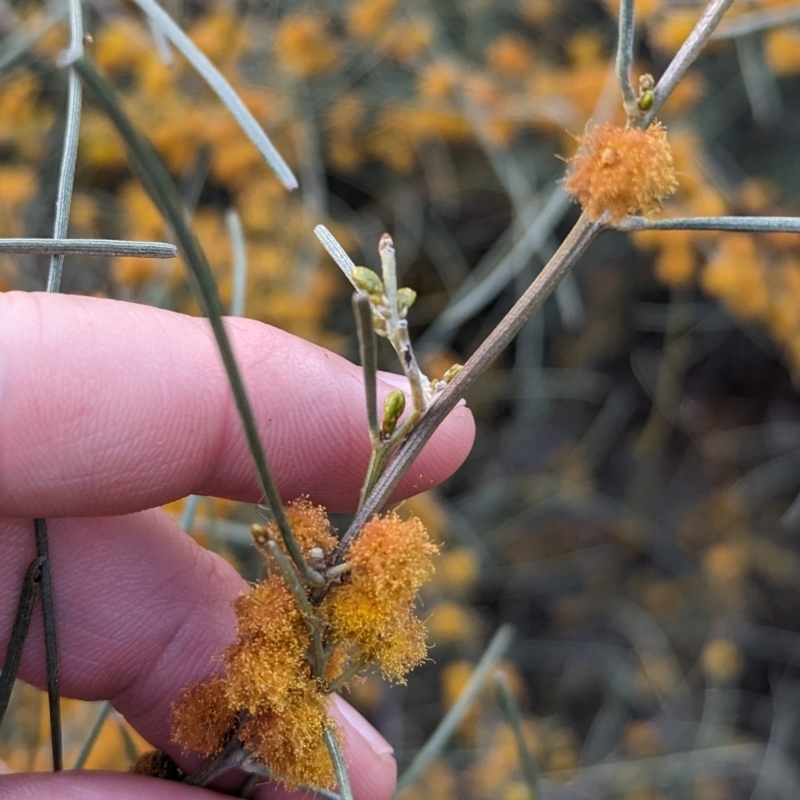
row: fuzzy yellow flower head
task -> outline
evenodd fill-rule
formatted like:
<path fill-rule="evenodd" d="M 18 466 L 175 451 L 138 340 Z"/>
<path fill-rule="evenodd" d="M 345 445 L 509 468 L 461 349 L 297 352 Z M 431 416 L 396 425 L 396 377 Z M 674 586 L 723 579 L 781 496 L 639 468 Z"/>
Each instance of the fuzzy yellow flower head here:
<path fill-rule="evenodd" d="M 432 577 L 434 572 L 432 557 L 438 553 L 438 547 L 432 543 L 422 522 L 415 517 L 405 520 L 393 512 L 383 517 L 373 517 L 364 527 L 348 551 L 347 560 L 353 566 L 354 580 L 362 580 L 377 594 L 389 594 L 398 601 L 412 601 L 422 585 Z"/>
<path fill-rule="evenodd" d="M 239 637 L 225 651 L 223 659 L 226 669 L 226 694 L 228 706 L 235 709 L 246 709 L 253 715 L 263 709 L 282 710 L 293 693 L 303 688 L 308 678 L 305 656 L 309 643 L 307 627 L 288 587 L 278 574 L 273 573 L 267 580 L 255 585 L 252 590 L 235 601 L 234 608 L 238 621 Z"/>
<path fill-rule="evenodd" d="M 237 710 L 227 705 L 225 679 L 221 676 L 216 676 L 209 681 L 184 688 L 180 701 L 173 704 L 171 716 L 172 738 L 187 750 L 194 750 L 205 756 L 217 753 L 221 748 L 226 736 L 235 724 Z"/>
<path fill-rule="evenodd" d="M 327 728 L 336 731 L 336 726 L 327 713 L 326 696 L 315 681 L 311 681 L 293 695 L 291 704 L 282 711 L 264 712 L 254 717 L 245 724 L 241 732 L 241 739 L 250 753 L 269 766 L 271 773 L 289 788 L 297 788 L 304 784 L 329 788 L 335 786 L 335 774 L 323 737 Z"/>
<path fill-rule="evenodd" d="M 429 539 L 426 529 L 418 519 L 403 520 L 394 513 L 381 517 L 375 517 L 367 523 L 348 551 L 347 560 L 351 570 L 344 583 L 331 589 L 322 607 L 332 638 L 337 641 L 350 643 L 355 649 L 357 659 L 378 664 L 386 678 L 402 681 L 406 673 L 423 660 L 427 652 L 424 627 L 414 614 L 413 605 L 418 590 L 432 575 L 434 570 L 432 558 L 439 550 Z"/>
<path fill-rule="evenodd" d="M 618 223 L 630 214 L 651 214 L 659 209 L 662 201 L 676 191 L 677 185 L 672 155 L 663 126 L 657 122 L 645 130 L 606 124 L 589 129 L 579 140 L 579 149 L 569 161 L 569 168 L 564 186 L 567 192 L 574 197 L 593 220 L 598 219 L 608 211 L 610 223 Z"/>
<path fill-rule="evenodd" d="M 324 508 L 313 504 L 305 497 L 300 497 L 289 504 L 285 510 L 287 519 L 292 528 L 296 540 L 306 558 L 313 562 L 316 551 L 329 552 L 339 543 L 332 531 L 330 523 Z M 290 555 L 282 540 L 276 522 L 269 522 L 264 533 L 269 533 L 269 538 L 277 542 L 286 555 Z"/>
<path fill-rule="evenodd" d="M 404 520 L 395 514 L 372 517 L 346 551 L 344 564 L 335 555 L 339 544 L 324 509 L 302 497 L 286 506 L 286 516 L 293 530 L 294 546 L 323 579 L 322 584 L 303 584 L 301 574 L 291 566 L 290 554 L 274 522 L 252 526 L 253 539 L 266 558 L 269 576 L 233 602 L 239 634 L 220 657 L 225 671 L 202 684 L 187 687 L 172 710 L 173 738 L 179 743 L 206 756 L 216 755 L 234 732 L 247 753 L 268 766 L 273 777 L 292 789 L 299 786 L 330 787 L 336 780 L 325 737 L 341 738 L 327 712 L 327 695 L 348 683 L 369 664 L 378 664 L 386 677 L 399 681 L 426 656 L 425 626 L 414 614 L 414 603 L 419 587 L 433 575 L 432 556 L 439 552 L 419 519 Z"/>

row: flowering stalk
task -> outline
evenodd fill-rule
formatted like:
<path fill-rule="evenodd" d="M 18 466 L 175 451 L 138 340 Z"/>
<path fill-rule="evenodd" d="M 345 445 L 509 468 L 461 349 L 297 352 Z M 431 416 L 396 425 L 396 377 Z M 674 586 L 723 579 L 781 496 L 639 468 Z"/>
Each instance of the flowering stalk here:
<path fill-rule="evenodd" d="M 289 559 L 275 524 L 253 527 L 254 541 L 269 563 L 269 577 L 234 602 L 239 635 L 221 656 L 226 671 L 197 686 L 188 687 L 173 711 L 173 737 L 185 747 L 208 756 L 206 770 L 209 762 L 221 768 L 240 753 L 227 743 L 232 734 L 243 752 L 269 768 L 272 775 L 293 789 L 302 785 L 327 788 L 337 783 L 343 798 L 349 791 L 338 742 L 339 732 L 327 713 L 328 694 L 349 684 L 369 663 L 378 665 L 387 679 L 399 681 L 427 655 L 424 626 L 414 613 L 414 601 L 421 585 L 433 575 L 432 556 L 438 553 L 418 519 L 404 520 L 393 514 L 371 519 L 349 551 L 347 563 L 335 565 L 331 556 L 338 542 L 324 509 L 302 499 L 288 505 L 286 511 L 305 560 L 326 579 L 325 592 L 303 583 Z"/>
<path fill-rule="evenodd" d="M 319 225 L 315 232 L 356 288 L 353 304 L 356 317 L 361 360 L 364 368 L 371 447 L 371 456 L 360 494 L 359 509 L 383 473 L 392 454 L 400 446 L 426 409 L 430 402 L 443 387 L 452 375 L 445 376 L 445 380 L 432 384 L 421 372 L 410 341 L 406 316 L 417 295 L 410 288 L 397 286 L 395 249 L 391 236 L 386 232 L 380 237 L 379 250 L 382 268 L 382 279 L 372 270 L 354 265 L 324 227 Z M 405 406 L 405 395 L 399 390 L 392 392 L 385 400 L 382 421 L 378 427 L 374 380 L 374 333 L 384 337 L 392 344 L 411 389 L 412 407 L 405 419 L 400 422 Z"/>
<path fill-rule="evenodd" d="M 556 288 L 565 275 L 604 227 L 604 221 L 593 221 L 584 213 L 545 267 L 499 325 L 479 347 L 473 355 L 443 388 L 399 447 L 391 463 L 378 481 L 342 538 L 334 554 L 335 563 L 343 561 L 350 545 L 373 514 L 384 505 L 406 471 L 436 429 L 464 395 L 466 391 L 499 355 Z"/>
<path fill-rule="evenodd" d="M 410 383 L 413 403 L 413 414 L 420 415 L 427 405 L 423 389 L 423 377 L 413 352 L 408 333 L 407 313 L 416 298 L 416 293 L 408 289 L 398 289 L 396 279 L 396 263 L 394 243 L 389 233 L 384 233 L 379 242 L 379 247 L 388 313 L 386 321 L 386 336 L 396 351 L 403 370 Z"/>

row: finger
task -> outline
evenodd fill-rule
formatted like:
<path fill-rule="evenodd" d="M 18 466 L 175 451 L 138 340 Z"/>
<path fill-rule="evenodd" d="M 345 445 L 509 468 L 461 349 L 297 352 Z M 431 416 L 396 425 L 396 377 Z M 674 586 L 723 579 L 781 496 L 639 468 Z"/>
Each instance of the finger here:
<path fill-rule="evenodd" d="M 195 763 L 170 737 L 170 705 L 180 698 L 182 688 L 205 680 L 219 668 L 218 656 L 235 637 L 235 618 L 230 604 L 247 585 L 227 561 L 195 544 L 163 511 L 153 510 L 116 518 L 55 519 L 50 522 L 51 557 L 60 652 L 60 678 L 63 695 L 88 700 L 108 699 L 151 744 L 169 754 L 183 767 Z M 362 800 L 391 797 L 396 769 L 389 746 L 354 713 L 337 706 L 332 709 L 343 731 L 353 787 Z M 0 654 L 7 648 L 21 577 L 34 556 L 30 521 L 1 520 L 0 527 L 4 555 L 0 562 Z M 28 682 L 43 688 L 46 679 L 41 618 L 38 612 L 34 615 L 19 673 Z"/>
<path fill-rule="evenodd" d="M 255 502 L 262 499 L 228 383 L 207 321 L 145 306 L 95 298 L 10 292 L 0 296 L 0 508 L 2 516 L 78 516 L 126 513 L 160 505 L 191 493 L 208 494 Z M 240 364 L 271 466 L 283 497 L 290 499 L 306 493 L 332 511 L 353 510 L 370 453 L 361 370 L 335 354 L 253 320 L 227 320 L 226 325 Z M 475 434 L 471 414 L 463 407 L 453 411 L 409 471 L 395 499 L 424 490 L 448 477 L 466 457 Z M 380 398 L 393 388 L 380 382 Z"/>
<path fill-rule="evenodd" d="M 219 800 L 220 795 L 216 792 L 158 779 L 135 775 L 86 771 L 74 772 L 23 774 L 0 776 L 0 797 L 4 800 L 28 800 L 48 797 L 63 800 L 98 800 L 102 798 L 109 800 Z"/>

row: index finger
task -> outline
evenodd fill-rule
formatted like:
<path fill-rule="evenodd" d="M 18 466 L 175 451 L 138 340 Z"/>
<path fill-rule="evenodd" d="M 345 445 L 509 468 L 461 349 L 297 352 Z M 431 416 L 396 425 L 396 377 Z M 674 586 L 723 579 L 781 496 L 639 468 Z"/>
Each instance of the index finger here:
<path fill-rule="evenodd" d="M 195 492 L 257 503 L 262 497 L 228 383 L 207 321 L 146 306 L 95 298 L 10 292 L 0 298 L 0 517 L 38 517 L 119 514 L 154 507 Z M 306 493 L 333 512 L 353 509 L 370 455 L 361 370 L 333 353 L 264 324 L 247 319 L 229 319 L 225 324 L 241 369 L 271 467 L 285 499 Z M 439 429 L 400 485 L 396 499 L 427 489 L 450 476 L 467 455 L 475 432 L 470 412 L 458 407 Z M 394 388 L 379 381 L 379 399 Z"/>

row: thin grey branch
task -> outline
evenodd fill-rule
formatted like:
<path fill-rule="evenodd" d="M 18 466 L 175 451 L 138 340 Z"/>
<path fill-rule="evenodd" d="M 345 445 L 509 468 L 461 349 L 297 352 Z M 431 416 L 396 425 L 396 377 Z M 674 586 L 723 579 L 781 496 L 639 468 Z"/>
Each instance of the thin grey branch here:
<path fill-rule="evenodd" d="M 356 323 L 359 346 L 360 359 L 364 375 L 365 390 L 368 424 L 371 440 L 376 441 L 379 434 L 379 427 L 377 409 L 377 389 L 376 385 L 377 363 L 377 350 L 372 318 L 372 311 L 368 296 L 359 290 L 352 296 L 352 304 Z"/>
<path fill-rule="evenodd" d="M 481 658 L 459 697 L 439 723 L 426 743 L 414 758 L 406 770 L 399 778 L 396 791 L 398 793 L 414 783 L 426 768 L 439 754 L 456 729 L 459 723 L 475 701 L 498 663 L 506 653 L 513 639 L 513 631 L 510 625 L 503 625 L 495 634 Z"/>
<path fill-rule="evenodd" d="M 177 49 L 182 53 L 230 111 L 244 132 L 256 147 L 286 188 L 295 189 L 298 185 L 297 179 L 257 121 L 228 82 L 212 63 L 196 46 L 180 27 L 163 9 L 155 0 L 134 0 L 144 13 L 151 17 Z"/>
<path fill-rule="evenodd" d="M 333 729 L 329 727 L 325 731 L 324 736 L 325 742 L 330 754 L 337 778 L 339 792 L 341 800 L 353 800 L 353 795 L 347 770 L 347 766 L 342 752 Z"/>
<path fill-rule="evenodd" d="M 615 72 L 622 96 L 624 109 L 629 116 L 639 116 L 636 93 L 631 82 L 631 66 L 633 58 L 634 38 L 634 0 L 622 0 L 620 4 L 618 34 L 618 41 L 615 65 Z"/>
<path fill-rule="evenodd" d="M 244 316 L 246 296 L 248 267 L 245 236 L 240 216 L 234 208 L 226 210 L 225 219 L 226 228 L 232 244 L 232 259 L 233 287 L 230 311 L 230 315 L 236 317 Z"/>
<path fill-rule="evenodd" d="M 61 240 L 30 238 L 8 238 L 0 240 L 0 252 L 39 255 L 69 255 L 130 256 L 150 258 L 175 258 L 178 254 L 177 248 L 172 244 L 156 242 L 141 242 L 118 240 L 86 239 L 67 239 Z"/>
<path fill-rule="evenodd" d="M 731 21 L 719 26 L 711 36 L 711 40 L 716 40 L 746 36 L 753 33 L 800 21 L 800 2 L 790 6 L 783 6 L 778 8 L 761 10 L 744 14 Z"/>
<path fill-rule="evenodd" d="M 33 47 L 53 28 L 67 15 L 67 8 L 64 4 L 56 9 L 50 8 L 54 16 L 44 19 L 36 29 L 28 32 L 16 31 L 4 38 L 0 44 L 0 73 L 13 65 L 16 60 L 26 53 Z"/>
<path fill-rule="evenodd" d="M 739 216 L 699 217 L 663 219 L 649 219 L 642 217 L 633 216 L 614 226 L 616 230 L 623 231 L 654 230 L 709 230 L 774 233 L 800 233 L 800 217 Z"/>
<path fill-rule="evenodd" d="M 67 236 L 77 157 L 82 103 L 82 86 L 80 80 L 74 70 L 70 69 L 68 73 L 68 89 L 67 106 L 62 155 L 59 173 L 55 211 L 53 239 L 63 239 Z M 70 46 L 64 60 L 79 58 L 83 55 L 83 40 L 84 32 L 80 0 L 69 0 Z M 48 292 L 60 291 L 64 260 L 64 254 L 52 254 L 46 287 Z"/>
<path fill-rule="evenodd" d="M 645 129 L 655 118 L 658 112 L 669 97 L 689 67 L 695 60 L 704 46 L 711 36 L 725 13 L 732 4 L 734 0 L 711 0 L 692 31 L 687 38 L 658 82 L 654 90 L 654 104 L 641 121 L 640 126 Z"/>
<path fill-rule="evenodd" d="M 216 282 L 204 252 L 188 221 L 181 195 L 150 141 L 139 133 L 121 107 L 114 89 L 97 71 L 89 59 L 85 56 L 75 62 L 73 67 L 92 91 L 98 103 L 125 142 L 132 162 L 137 166 L 144 187 L 171 227 L 180 245 L 187 267 L 194 279 L 191 284 L 199 305 L 209 320 L 235 401 L 244 433 L 264 495 L 292 559 L 309 583 L 322 582 L 321 576 L 309 568 L 295 538 L 264 451 L 254 413 L 222 318 L 223 310 Z"/>
<path fill-rule="evenodd" d="M 356 265 L 350 258 L 329 230 L 324 225 L 320 224 L 314 228 L 314 232 L 317 237 L 325 249 L 337 264 L 352 284 L 351 274 L 353 269 Z M 353 285 L 358 291 L 358 286 Z"/>

